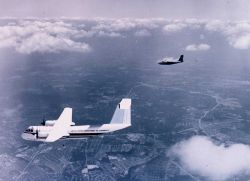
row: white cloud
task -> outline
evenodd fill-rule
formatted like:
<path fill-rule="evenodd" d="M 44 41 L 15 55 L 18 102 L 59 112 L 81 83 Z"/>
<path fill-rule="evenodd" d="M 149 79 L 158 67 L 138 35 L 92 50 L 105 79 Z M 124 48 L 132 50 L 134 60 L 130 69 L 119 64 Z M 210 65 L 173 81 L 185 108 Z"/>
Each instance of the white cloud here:
<path fill-rule="evenodd" d="M 131 19 L 127 18 L 121 19 L 105 19 L 98 18 L 90 20 L 86 20 L 86 22 L 90 22 L 91 26 L 87 25 L 84 21 L 79 25 L 70 22 L 72 21 L 54 20 L 39 20 L 35 19 L 29 20 L 14 20 L 5 25 L 0 25 L 0 48 L 12 48 L 21 53 L 44 52 L 72 51 L 87 52 L 90 50 L 90 46 L 85 43 L 85 39 L 96 37 L 107 37 L 114 38 L 125 37 L 132 34 L 138 37 L 146 37 L 152 35 L 153 30 L 158 29 L 168 33 L 179 32 L 186 28 L 190 30 L 203 27 L 206 30 L 210 32 L 219 32 L 223 34 L 230 45 L 235 48 L 240 49 L 250 49 L 250 21 L 229 22 L 216 20 L 203 20 L 203 21 L 195 19 L 178 20 L 150 19 Z M 202 51 L 210 49 L 210 46 L 206 44 L 193 44 L 186 47 L 186 51 Z M 47 37 L 42 40 L 38 41 L 38 39 L 42 36 Z M 199 38 L 204 39 L 203 34 Z M 32 42 L 37 44 L 31 46 Z M 24 47 L 29 49 L 24 50 Z"/>
<path fill-rule="evenodd" d="M 91 50 L 90 46 L 83 42 L 78 42 L 72 39 L 73 36 L 78 33 L 78 30 L 74 28 L 71 24 L 65 23 L 61 21 L 52 22 L 48 21 L 38 21 L 36 20 L 32 21 L 22 20 L 12 25 L 0 26 L 0 48 L 14 48 L 17 52 L 25 54 L 29 54 L 35 52 L 39 52 L 43 53 L 50 52 L 67 51 L 88 52 Z"/>
<path fill-rule="evenodd" d="M 91 31 L 87 31 L 83 29 L 81 29 L 79 30 L 71 36 L 73 36 L 73 37 L 77 39 L 80 38 L 90 38 L 94 36 L 97 32 L 93 30 Z"/>
<path fill-rule="evenodd" d="M 230 23 L 230 22 L 223 26 L 224 28 L 224 30 L 223 30 L 225 34 L 229 35 L 245 33 L 249 33 L 250 31 L 250 22 L 244 21 L 238 21 L 240 22 L 236 22 Z"/>
<path fill-rule="evenodd" d="M 161 19 L 132 19 L 128 18 L 118 19 L 103 19 L 97 18 L 96 20 L 95 18 L 96 25 L 92 27 L 90 31 L 95 33 L 92 33 L 97 36 L 104 37 L 102 36 L 109 37 L 125 37 L 126 32 L 134 32 L 135 37 L 136 36 L 149 36 L 151 35 L 150 30 L 158 28 L 163 24 L 163 21 L 165 24 L 165 20 Z"/>
<path fill-rule="evenodd" d="M 184 20 L 164 21 L 168 24 L 164 26 L 163 27 L 163 31 L 168 33 L 179 32 L 186 28 L 191 29 L 197 29 L 202 27 L 206 30 L 210 32 L 218 32 L 225 36 L 229 44 L 233 47 L 237 49 L 249 49 L 250 47 L 250 21 L 232 21 L 210 20 L 203 20 L 191 19 L 188 19 Z M 187 51 L 207 50 L 209 47 L 205 45 L 193 45 L 189 45 L 191 46 L 187 47 Z"/>
<path fill-rule="evenodd" d="M 224 22 L 217 20 L 215 21 L 208 21 L 205 25 L 205 29 L 209 31 L 221 32 L 227 39 L 227 40 L 231 46 L 237 49 L 246 49 L 250 48 L 250 22 L 248 21 L 228 22 Z"/>
<path fill-rule="evenodd" d="M 185 50 L 188 51 L 205 51 L 210 49 L 210 45 L 206 44 L 193 44 L 186 46 Z"/>
<path fill-rule="evenodd" d="M 125 18 L 121 19 L 96 19 L 97 26 L 92 27 L 93 30 L 109 32 L 120 32 L 129 31 L 137 29 L 154 29 L 159 27 L 159 25 L 165 20 L 159 19 L 134 19 Z"/>
<path fill-rule="evenodd" d="M 103 37 L 121 37 L 123 36 L 119 33 L 115 32 L 111 32 L 99 31 L 97 34 L 98 36 Z"/>
<path fill-rule="evenodd" d="M 188 24 L 181 23 L 177 23 L 175 24 L 169 24 L 164 26 L 163 29 L 165 32 L 176 32 L 180 31 L 188 26 L 186 25 Z"/>
<path fill-rule="evenodd" d="M 168 153 L 168 156 L 174 156 L 178 158 L 183 167 L 193 174 L 201 176 L 209 180 L 224 180 L 242 174 L 250 174 L 250 148 L 248 145 L 240 144 L 233 144 L 229 146 L 225 146 L 224 144 L 217 144 L 213 142 L 210 138 L 203 136 L 193 136 L 192 138 L 183 141 L 173 146 Z"/>
<path fill-rule="evenodd" d="M 0 39 L 0 48 L 6 48 L 14 46 L 16 46 L 16 40 L 13 36 L 13 38 L 9 37 L 11 38 Z"/>
<path fill-rule="evenodd" d="M 143 30 L 139 30 L 134 33 L 135 36 L 140 37 L 147 37 L 151 36 L 151 33 L 146 29 L 141 29 Z"/>
<path fill-rule="evenodd" d="M 236 23 L 231 23 L 227 24 L 227 25 L 222 32 L 227 38 L 230 45 L 237 49 L 248 49 L 250 46 L 250 22 L 234 22 Z"/>
<path fill-rule="evenodd" d="M 250 33 L 248 34 L 236 37 L 233 37 L 229 38 L 230 43 L 234 48 L 239 49 L 248 49 L 250 46 Z"/>
<path fill-rule="evenodd" d="M 226 23 L 220 20 L 210 20 L 206 22 L 205 25 L 205 29 L 209 31 L 222 31 L 224 28 L 226 24 Z"/>
<path fill-rule="evenodd" d="M 62 50 L 63 51 L 82 52 L 86 52 L 90 51 L 90 48 L 88 44 L 76 42 L 64 37 L 55 37 L 45 33 L 37 33 L 24 40 L 23 39 L 22 43 L 17 46 L 16 45 L 16 50 L 21 53 L 28 54 L 32 53 L 33 52 L 42 52 L 40 53 L 49 52 L 58 52 Z"/>
<path fill-rule="evenodd" d="M 133 21 L 129 19 L 120 19 L 116 20 L 107 20 L 96 22 L 98 23 L 97 26 L 93 27 L 93 29 L 98 30 L 109 31 L 113 32 L 118 31 L 127 31 L 132 29 L 136 27 L 137 26 L 136 22 Z"/>
<path fill-rule="evenodd" d="M 177 20 L 169 21 L 168 24 L 163 27 L 163 31 L 168 32 L 166 33 L 178 32 L 184 29 L 185 28 L 193 29 L 197 29 L 201 27 L 201 25 L 205 22 L 197 19 L 186 19 L 184 20 Z"/>
<path fill-rule="evenodd" d="M 132 32 L 136 36 L 151 36 L 150 30 L 157 28 L 162 25 L 165 20 L 159 19 L 127 19 L 129 18 L 121 19 L 105 19 L 97 18 L 90 20 L 86 20 L 86 22 L 91 22 L 92 25 L 89 27 L 84 24 L 77 25 L 73 23 L 67 23 L 71 21 L 64 22 L 63 20 L 51 20 L 47 19 L 39 20 L 35 19 L 29 20 L 17 20 L 13 23 L 9 23 L 5 25 L 0 25 L 0 48 L 11 48 L 15 49 L 18 53 L 29 54 L 35 52 L 40 52 L 44 53 L 48 52 L 71 51 L 83 52 L 87 52 L 91 49 L 89 45 L 84 42 L 83 43 L 84 39 L 95 37 L 108 37 L 112 38 L 117 37 L 125 37 L 127 34 L 127 32 Z"/>

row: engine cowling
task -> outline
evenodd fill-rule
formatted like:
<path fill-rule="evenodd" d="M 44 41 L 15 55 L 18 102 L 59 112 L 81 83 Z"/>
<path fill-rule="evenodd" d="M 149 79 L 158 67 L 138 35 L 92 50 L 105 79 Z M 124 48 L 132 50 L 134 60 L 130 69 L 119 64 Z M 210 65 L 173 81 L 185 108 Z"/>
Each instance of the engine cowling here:
<path fill-rule="evenodd" d="M 48 137 L 48 133 L 40 132 L 38 132 L 38 137 L 40 138 L 44 138 Z"/>
<path fill-rule="evenodd" d="M 54 125 L 56 121 L 54 120 L 48 120 L 45 122 L 45 126 L 53 126 Z"/>

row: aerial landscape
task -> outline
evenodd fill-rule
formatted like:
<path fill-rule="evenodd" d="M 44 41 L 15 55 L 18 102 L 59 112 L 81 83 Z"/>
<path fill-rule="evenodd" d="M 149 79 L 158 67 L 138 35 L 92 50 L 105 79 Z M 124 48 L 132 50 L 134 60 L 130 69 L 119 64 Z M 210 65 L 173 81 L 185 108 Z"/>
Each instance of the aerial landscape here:
<path fill-rule="evenodd" d="M 74 5 L 63 0 L 61 4 L 55 0 L 60 10 L 52 12 L 53 8 L 49 1 L 39 2 L 39 8 L 33 0 L 24 0 L 29 6 L 21 5 L 22 12 L 13 7 L 17 2 L 12 0 L 8 2 L 2 0 L 0 8 L 0 127 L 0 180 L 55 180 L 110 181 L 152 181 L 231 180 L 248 181 L 250 177 L 250 34 L 250 14 L 247 10 L 250 4 L 237 1 L 222 1 L 216 5 L 210 2 L 197 3 L 193 0 L 189 3 L 179 0 L 175 3 L 161 0 L 155 4 L 149 0 L 129 1 L 125 2 L 117 1 L 111 11 L 107 8 L 113 6 L 114 0 L 106 0 L 106 5 L 100 5 L 98 0 L 85 0 L 84 8 L 81 1 L 76 1 Z M 101 125 L 110 123 L 117 106 L 124 97 L 132 100 L 131 111 L 131 126 L 120 130 L 96 136 L 87 137 L 83 139 L 64 139 L 49 143 L 24 140 L 21 135 L 31 125 L 38 125 L 44 121 L 57 119 L 67 106 L 73 109 L 73 120 L 76 125 Z M 206 8 L 203 4 L 212 6 Z M 150 15 L 146 10 L 152 10 Z M 97 12 L 90 11 L 96 8 Z M 175 9 L 183 3 L 182 7 Z M 229 11 L 235 7 L 234 12 Z M 182 54 L 184 59 L 179 59 Z M 194 8 L 196 13 L 192 14 Z M 169 10 L 165 13 L 165 8 Z"/>

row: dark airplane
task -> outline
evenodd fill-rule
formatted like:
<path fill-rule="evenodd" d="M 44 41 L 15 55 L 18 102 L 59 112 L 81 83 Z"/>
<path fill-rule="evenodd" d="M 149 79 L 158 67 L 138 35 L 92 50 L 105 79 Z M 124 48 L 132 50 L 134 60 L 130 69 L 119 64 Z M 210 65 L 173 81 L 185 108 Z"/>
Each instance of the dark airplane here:
<path fill-rule="evenodd" d="M 170 65 L 174 64 L 183 63 L 184 62 L 183 57 L 184 59 L 184 55 L 181 55 L 179 59 L 180 60 L 178 60 L 171 58 L 167 58 L 157 64 L 164 65 Z"/>

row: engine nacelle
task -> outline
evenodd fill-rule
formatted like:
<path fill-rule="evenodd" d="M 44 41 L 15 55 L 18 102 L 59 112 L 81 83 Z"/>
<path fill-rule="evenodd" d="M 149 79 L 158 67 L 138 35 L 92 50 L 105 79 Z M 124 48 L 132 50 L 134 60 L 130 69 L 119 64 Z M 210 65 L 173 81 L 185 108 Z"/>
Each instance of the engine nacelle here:
<path fill-rule="evenodd" d="M 41 138 L 47 138 L 49 134 L 45 132 L 38 132 L 38 137 Z"/>
<path fill-rule="evenodd" d="M 45 122 L 45 126 L 53 126 L 54 125 L 56 121 L 54 120 L 48 120 Z"/>

